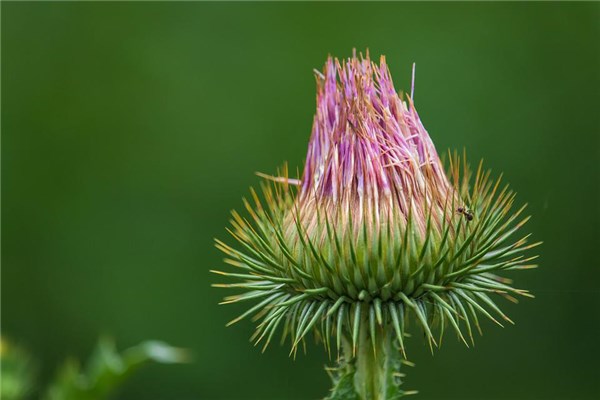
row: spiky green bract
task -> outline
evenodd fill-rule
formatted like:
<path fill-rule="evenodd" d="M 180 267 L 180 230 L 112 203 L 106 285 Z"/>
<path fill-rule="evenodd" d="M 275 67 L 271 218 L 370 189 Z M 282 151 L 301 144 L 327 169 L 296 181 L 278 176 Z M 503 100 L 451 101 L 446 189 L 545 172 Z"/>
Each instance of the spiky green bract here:
<path fill-rule="evenodd" d="M 536 267 L 529 262 L 536 257 L 525 257 L 524 252 L 537 244 L 527 244 L 529 235 L 521 237 L 517 233 L 529 217 L 521 218 L 524 207 L 512 212 L 515 194 L 479 166 L 474 181 L 470 183 L 468 166 L 461 175 L 459 169 L 460 158 L 454 155 L 449 173 L 458 191 L 447 197 L 443 210 L 427 214 L 424 234 L 416 226 L 415 218 L 409 213 L 407 218 L 395 212 L 386 217 L 372 215 L 370 219 L 379 218 L 379 223 L 370 228 L 355 224 L 357 216 L 350 213 L 347 220 L 316 207 L 313 220 L 307 223 L 297 205 L 295 187 L 284 183 L 263 182 L 263 200 L 252 190 L 252 203 L 244 201 L 250 218 L 244 218 L 234 211 L 230 233 L 239 243 L 240 250 L 217 240 L 217 247 L 228 255 L 226 262 L 238 268 L 239 272 L 212 271 L 234 279 L 235 283 L 218 284 L 214 286 L 241 289 L 242 293 L 227 297 L 223 303 L 250 301 L 252 306 L 230 324 L 252 315 L 260 320 L 253 338 L 257 344 L 262 341 L 267 347 L 278 328 L 283 327 L 283 337 L 290 337 L 293 353 L 313 329 L 323 341 L 328 351 L 333 347 L 338 349 L 346 336 L 355 352 L 361 332 L 373 332 L 381 327 L 392 328 L 401 350 L 405 353 L 404 337 L 408 320 L 414 320 L 422 328 L 432 348 L 436 343 L 435 327 L 441 336 L 448 325 L 465 344 L 473 339 L 473 328 L 479 329 L 478 315 L 482 315 L 502 326 L 502 321 L 512 322 L 497 306 L 492 296 L 498 294 L 514 301 L 511 294 L 531 296 L 527 291 L 513 288 L 508 280 L 497 275 L 505 271 Z M 456 210 L 460 206 L 468 205 L 475 217 L 470 221 Z"/>

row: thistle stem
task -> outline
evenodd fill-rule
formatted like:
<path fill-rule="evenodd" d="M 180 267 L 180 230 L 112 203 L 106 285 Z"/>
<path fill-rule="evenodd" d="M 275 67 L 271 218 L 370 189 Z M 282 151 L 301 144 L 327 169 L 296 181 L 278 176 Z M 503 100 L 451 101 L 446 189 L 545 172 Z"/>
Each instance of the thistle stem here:
<path fill-rule="evenodd" d="M 393 328 L 390 326 L 376 327 L 373 339 L 367 329 L 361 329 L 356 345 L 354 350 L 351 340 L 343 340 L 343 354 L 333 377 L 334 385 L 330 396 L 325 400 L 394 400 L 398 399 L 408 393 L 400 389 L 401 382 L 400 368 L 402 361 L 400 350 L 394 341 Z"/>

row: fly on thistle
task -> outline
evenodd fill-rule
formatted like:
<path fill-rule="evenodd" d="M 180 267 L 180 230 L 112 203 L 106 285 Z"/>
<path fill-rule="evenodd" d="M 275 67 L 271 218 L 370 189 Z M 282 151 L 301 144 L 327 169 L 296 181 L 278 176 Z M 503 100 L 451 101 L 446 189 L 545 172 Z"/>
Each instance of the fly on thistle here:
<path fill-rule="evenodd" d="M 384 56 L 377 65 L 368 55 L 341 60 L 329 58 L 322 72 L 316 71 L 317 103 L 303 174 L 291 178 L 285 165 L 276 176 L 263 175 L 260 194 L 251 189 L 249 200 L 244 199 L 245 215 L 233 211 L 230 232 L 234 245 L 217 240 L 217 247 L 226 254 L 227 271 L 212 271 L 232 281 L 214 286 L 236 289 L 240 292 L 225 298 L 224 303 L 248 302 L 248 310 L 228 324 L 253 315 L 258 324 L 251 340 L 265 349 L 276 335 L 288 342 L 293 356 L 310 335 L 323 344 L 327 352 L 337 356 L 338 366 L 330 371 L 334 385 L 327 399 L 392 400 L 414 392 L 401 389 L 400 365 L 406 362 L 408 331 L 421 331 L 430 349 L 440 345 L 445 330 L 452 330 L 465 345 L 473 344 L 475 330 L 480 331 L 481 316 L 499 325 L 512 322 L 496 304 L 498 295 L 516 302 L 515 296 L 534 297 L 527 291 L 513 287 L 510 280 L 500 276 L 504 271 L 534 268 L 526 251 L 540 243 L 528 244 L 529 235 L 519 234 L 529 217 L 522 217 L 525 206 L 514 209 L 515 193 L 479 165 L 473 174 L 465 157 L 451 152 L 445 168 L 414 107 L 413 96 L 396 92 Z"/>

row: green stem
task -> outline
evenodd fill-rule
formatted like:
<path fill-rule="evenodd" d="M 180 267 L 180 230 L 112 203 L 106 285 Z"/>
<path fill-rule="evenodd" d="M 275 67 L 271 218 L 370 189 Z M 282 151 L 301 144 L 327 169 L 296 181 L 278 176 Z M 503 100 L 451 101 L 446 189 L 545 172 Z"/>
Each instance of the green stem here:
<path fill-rule="evenodd" d="M 361 329 L 355 350 L 349 340 L 343 340 L 343 353 L 333 377 L 334 385 L 331 394 L 326 400 L 396 400 L 408 393 L 400 389 L 401 382 L 399 373 L 402 360 L 400 351 L 394 340 L 393 330 L 392 326 L 375 328 L 375 338 L 365 329 Z"/>

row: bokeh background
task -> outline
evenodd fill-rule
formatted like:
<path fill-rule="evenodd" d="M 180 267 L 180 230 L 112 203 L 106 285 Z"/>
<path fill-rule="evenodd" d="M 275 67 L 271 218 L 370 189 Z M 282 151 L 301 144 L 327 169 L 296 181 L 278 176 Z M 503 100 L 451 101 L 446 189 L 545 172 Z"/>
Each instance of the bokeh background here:
<path fill-rule="evenodd" d="M 431 355 L 419 337 L 410 340 L 409 354 L 418 367 L 407 371 L 406 389 L 420 389 L 419 399 L 592 399 L 599 393 L 600 265 L 598 258 L 600 215 L 600 3 L 457 3 L 285 3 L 2 3 L 2 334 L 26 346 L 41 359 L 41 378 L 50 378 L 57 363 L 69 355 L 85 358 L 101 333 L 110 333 L 122 348 L 152 338 L 192 349 L 196 360 L 192 365 L 150 366 L 126 384 L 118 399 L 316 399 L 324 396 L 330 385 L 322 367 L 329 362 L 318 345 L 292 361 L 285 347 L 273 346 L 264 354 L 248 343 L 253 324 L 247 321 L 229 329 L 223 326 L 243 308 L 216 304 L 226 292 L 208 287 L 218 280 L 207 271 L 221 265 L 222 257 L 213 246 L 213 237 L 224 238 L 229 213 L 258 181 L 254 171 L 273 172 L 284 160 L 301 169 L 316 100 L 312 68 L 321 68 L 328 54 L 344 57 L 369 47 L 372 56 L 386 54 L 398 89 L 409 89 L 412 62 L 417 62 L 416 105 L 439 151 L 465 147 L 474 163 L 481 158 L 497 175 L 501 170 L 534 216 L 527 228 L 541 241 L 541 269 L 517 274 L 517 285 L 534 290 L 537 299 L 504 305 L 517 324 L 501 330 L 486 322 L 475 349 L 466 349 L 449 334 L 441 350 Z"/>

